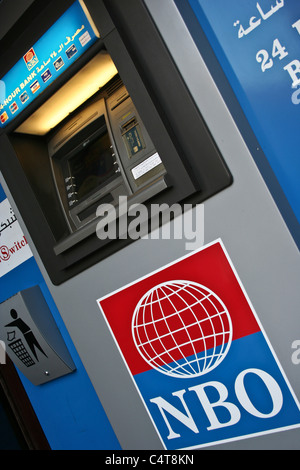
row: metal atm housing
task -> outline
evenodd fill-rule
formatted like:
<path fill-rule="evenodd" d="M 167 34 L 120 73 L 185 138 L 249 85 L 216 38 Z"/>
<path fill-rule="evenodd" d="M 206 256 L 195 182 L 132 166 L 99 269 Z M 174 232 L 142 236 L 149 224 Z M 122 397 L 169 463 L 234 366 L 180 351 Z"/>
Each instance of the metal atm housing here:
<path fill-rule="evenodd" d="M 120 196 L 128 196 L 130 203 L 142 202 L 167 188 L 164 178 L 166 171 L 163 164 L 127 91 L 118 77 L 110 81 L 104 92 L 108 98 L 99 97 L 92 104 L 87 104 L 50 137 L 48 147 L 53 175 L 61 205 L 69 227 L 73 235 L 56 246 L 54 250 L 57 254 L 70 248 L 96 229 L 96 215 L 97 207 L 101 204 L 111 204 L 116 207 Z"/>
<path fill-rule="evenodd" d="M 110 203 L 118 211 L 119 196 L 128 197 L 128 204 L 179 203 L 189 200 L 193 204 L 202 201 L 232 183 L 232 177 L 218 149 L 163 43 L 142 2 L 133 2 L 125 6 L 122 2 L 108 3 L 89 0 L 83 4 L 99 33 L 100 38 L 19 115 L 7 124 L 1 137 L 1 144 L 5 150 L 2 172 L 8 183 L 12 174 L 9 168 L 14 165 L 12 184 L 18 188 L 15 198 L 53 283 L 59 284 L 130 243 L 130 237 L 122 236 L 117 239 L 100 239 L 96 236 L 97 206 Z M 54 126 L 47 126 L 47 122 L 52 122 L 52 113 L 60 115 L 62 108 L 78 95 L 78 85 L 87 90 L 93 85 L 82 81 L 91 75 L 100 81 L 92 94 Z M 130 27 L 126 33 L 117 25 L 130 10 L 136 24 L 143 27 L 144 38 L 135 43 L 130 37 Z M 56 10 L 50 6 L 60 3 L 55 0 L 46 7 L 43 19 L 49 26 L 62 12 L 62 5 Z M 26 47 L 16 39 L 16 47 L 22 54 Z M 36 21 L 35 35 L 42 35 L 43 29 Z M 107 80 L 100 78 L 106 67 L 110 67 Z M 63 9 L 74 3 L 67 1 Z"/>

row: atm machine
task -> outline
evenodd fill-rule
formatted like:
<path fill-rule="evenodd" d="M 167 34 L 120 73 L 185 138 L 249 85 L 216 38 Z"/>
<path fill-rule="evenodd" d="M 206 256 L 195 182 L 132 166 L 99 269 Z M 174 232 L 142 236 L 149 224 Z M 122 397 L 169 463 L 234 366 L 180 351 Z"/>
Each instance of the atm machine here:
<path fill-rule="evenodd" d="M 264 96 L 252 77 L 239 76 L 230 51 L 231 42 L 237 41 L 237 51 L 242 55 L 242 43 L 257 34 L 268 35 L 289 21 L 296 37 L 300 12 L 283 2 L 240 5 L 230 0 L 226 15 L 219 14 L 224 2 L 210 7 L 200 0 L 125 0 L 88 0 L 45 1 L 30 25 L 20 22 L 22 29 L 14 41 L 13 56 L 4 50 L 1 56 L 1 183 L 8 196 L 63 321 L 123 450 L 181 450 L 206 448 L 245 449 L 299 449 L 299 322 L 298 318 L 300 266 L 298 204 L 294 189 L 299 168 L 291 148 L 300 144 L 293 132 L 293 145 L 284 131 L 279 139 L 289 152 L 287 170 L 281 176 L 279 156 L 274 153 L 276 130 L 265 116 L 263 128 L 256 105 Z M 262 66 L 279 62 L 285 79 L 293 79 L 293 91 L 300 83 L 300 68 L 296 58 L 299 39 L 292 39 L 290 51 L 279 34 L 271 40 L 271 53 L 261 48 L 248 69 Z M 285 111 L 280 79 L 275 74 L 265 86 L 273 85 L 275 103 Z M 290 100 L 294 114 L 298 107 Z M 191 230 L 195 243 L 189 243 Z"/>

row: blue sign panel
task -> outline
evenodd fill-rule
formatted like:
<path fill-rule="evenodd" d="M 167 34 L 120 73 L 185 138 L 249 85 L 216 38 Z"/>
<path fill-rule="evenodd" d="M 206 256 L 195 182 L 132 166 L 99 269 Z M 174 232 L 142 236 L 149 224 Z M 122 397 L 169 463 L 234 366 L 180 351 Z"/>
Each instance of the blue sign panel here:
<path fill-rule="evenodd" d="M 137 388 L 150 415 L 165 448 L 170 450 L 202 447 L 227 441 L 250 437 L 300 426 L 300 415 L 299 404 L 276 357 L 221 240 L 218 240 L 99 300 L 99 305 Z"/>
<path fill-rule="evenodd" d="M 0 80 L 0 126 L 4 127 L 9 123 L 19 114 L 62 73 L 89 47 L 94 43 L 97 37 L 82 8 L 77 0 L 54 24 L 24 55 L 6 75 Z"/>
<path fill-rule="evenodd" d="M 299 190 L 300 168 L 300 137 L 299 128 L 300 104 L 300 1 L 284 0 L 250 0 L 246 1 L 234 0 L 188 0 L 209 40 L 261 146 L 296 216 L 300 221 L 300 194 Z"/>

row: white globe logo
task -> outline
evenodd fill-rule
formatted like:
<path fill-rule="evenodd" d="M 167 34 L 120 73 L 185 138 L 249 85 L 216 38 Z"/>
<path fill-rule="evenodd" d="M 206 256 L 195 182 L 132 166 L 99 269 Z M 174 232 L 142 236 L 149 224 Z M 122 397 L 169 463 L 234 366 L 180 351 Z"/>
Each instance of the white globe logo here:
<path fill-rule="evenodd" d="M 151 367 L 164 374 L 178 378 L 188 378 L 200 376 L 209 372 L 220 364 L 228 353 L 232 339 L 232 322 L 227 308 L 218 296 L 208 288 L 194 282 L 182 280 L 175 280 L 166 282 L 156 286 L 148 291 L 140 300 L 135 309 L 132 321 L 132 333 L 135 344 L 141 356 Z"/>

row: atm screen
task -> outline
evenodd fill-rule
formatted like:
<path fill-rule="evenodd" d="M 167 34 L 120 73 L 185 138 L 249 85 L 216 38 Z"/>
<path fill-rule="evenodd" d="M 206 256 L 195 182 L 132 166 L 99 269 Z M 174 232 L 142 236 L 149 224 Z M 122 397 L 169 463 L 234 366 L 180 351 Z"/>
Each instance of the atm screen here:
<path fill-rule="evenodd" d="M 150 193 L 154 195 L 168 187 L 163 178 L 166 172 L 163 164 L 150 138 L 125 87 L 119 77 L 115 77 L 87 103 L 83 105 L 50 134 L 48 144 L 48 149 L 54 180 L 61 205 L 73 236 L 69 239 L 71 244 L 86 232 L 80 230 L 91 222 L 90 228 L 96 223 L 97 217 L 96 212 L 100 204 L 107 203 L 118 206 L 120 196 L 134 197 L 138 202 L 145 197 L 142 193 L 143 188 L 147 189 L 147 198 Z M 68 242 L 62 241 L 61 247 L 70 246 Z M 78 237 L 74 235 L 79 229 Z"/>
<path fill-rule="evenodd" d="M 88 141 L 83 143 L 79 151 L 72 157 L 68 160 L 69 174 L 71 178 L 72 190 L 76 195 L 77 202 L 80 202 L 83 198 L 99 188 L 113 178 L 117 176 L 115 172 L 116 171 L 115 162 L 112 154 L 110 138 L 107 132 L 92 142 Z"/>

